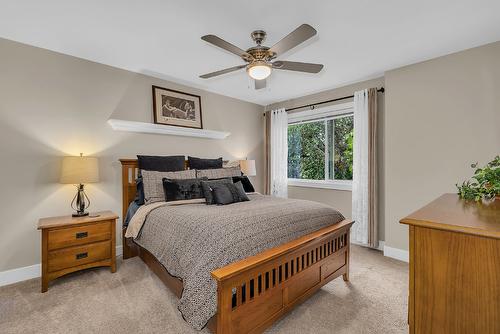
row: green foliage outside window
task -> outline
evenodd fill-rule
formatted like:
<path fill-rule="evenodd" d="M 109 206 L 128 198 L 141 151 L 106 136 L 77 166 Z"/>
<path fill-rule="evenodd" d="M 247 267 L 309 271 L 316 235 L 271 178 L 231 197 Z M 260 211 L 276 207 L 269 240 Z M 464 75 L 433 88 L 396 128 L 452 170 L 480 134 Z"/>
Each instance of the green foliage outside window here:
<path fill-rule="evenodd" d="M 335 119 L 334 146 L 335 150 L 334 159 L 334 179 L 345 180 L 352 180 L 353 164 L 353 117 L 345 117 L 341 118 Z"/>
<path fill-rule="evenodd" d="M 328 120 L 324 120 L 304 123 L 292 124 L 288 126 L 288 177 L 298 179 L 323 180 L 327 179 L 352 180 L 353 120 L 353 116 L 347 116 Z M 325 167 L 325 160 L 329 164 Z M 325 179 L 325 172 L 328 174 Z"/>
<path fill-rule="evenodd" d="M 325 161 L 325 128 L 323 122 L 311 122 L 302 124 L 290 125 L 288 128 L 288 177 L 300 179 L 325 180 L 325 169 L 324 165 Z"/>

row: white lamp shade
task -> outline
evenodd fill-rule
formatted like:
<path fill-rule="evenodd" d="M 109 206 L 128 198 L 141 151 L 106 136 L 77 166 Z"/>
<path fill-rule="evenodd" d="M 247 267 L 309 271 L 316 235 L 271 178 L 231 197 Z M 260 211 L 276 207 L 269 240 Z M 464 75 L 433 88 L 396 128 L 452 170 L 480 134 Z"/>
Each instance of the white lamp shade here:
<path fill-rule="evenodd" d="M 256 175 L 256 171 L 255 160 L 240 160 L 240 167 L 242 172 L 247 176 L 254 176 Z"/>
<path fill-rule="evenodd" d="M 94 157 L 87 157 L 81 156 L 77 157 L 73 156 L 63 157 L 62 164 L 61 175 L 60 179 L 60 183 L 67 184 L 77 184 L 94 183 L 99 181 L 98 159 Z"/>

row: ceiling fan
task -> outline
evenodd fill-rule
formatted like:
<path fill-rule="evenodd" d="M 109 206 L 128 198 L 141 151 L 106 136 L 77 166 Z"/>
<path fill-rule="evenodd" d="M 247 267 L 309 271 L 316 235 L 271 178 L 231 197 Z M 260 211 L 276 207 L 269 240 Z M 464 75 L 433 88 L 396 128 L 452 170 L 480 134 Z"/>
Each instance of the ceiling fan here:
<path fill-rule="evenodd" d="M 314 36 L 317 32 L 314 28 L 307 24 L 303 24 L 271 47 L 264 46 L 262 43 L 266 37 L 266 32 L 262 30 L 256 30 L 251 33 L 251 37 L 257 45 L 248 49 L 245 51 L 234 45 L 214 35 L 206 35 L 201 37 L 201 39 L 212 44 L 228 51 L 242 58 L 247 63 L 244 64 L 213 72 L 199 76 L 201 78 L 206 79 L 228 73 L 245 68 L 249 76 L 255 80 L 255 89 L 265 88 L 266 84 L 266 78 L 271 74 L 272 69 L 316 73 L 320 72 L 323 68 L 323 64 L 318 64 L 287 61 L 278 61 L 270 62 L 278 56 L 293 48 Z"/>

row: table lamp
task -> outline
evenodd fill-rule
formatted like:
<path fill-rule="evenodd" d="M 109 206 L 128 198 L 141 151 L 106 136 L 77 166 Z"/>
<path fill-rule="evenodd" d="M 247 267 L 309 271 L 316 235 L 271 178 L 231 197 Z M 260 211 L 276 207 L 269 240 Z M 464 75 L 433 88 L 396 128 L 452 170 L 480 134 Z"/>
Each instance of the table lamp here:
<path fill-rule="evenodd" d="M 256 171 L 255 160 L 240 160 L 240 168 L 244 175 L 249 176 L 256 176 Z"/>
<path fill-rule="evenodd" d="M 71 207 L 77 212 L 73 213 L 73 217 L 87 216 L 88 212 L 84 211 L 90 206 L 90 201 L 84 190 L 84 184 L 89 183 L 95 183 L 99 181 L 98 159 L 94 157 L 84 157 L 82 152 L 79 157 L 71 156 L 63 157 L 62 164 L 60 183 L 67 184 L 74 184 L 77 188 L 77 193 L 71 203 Z"/>

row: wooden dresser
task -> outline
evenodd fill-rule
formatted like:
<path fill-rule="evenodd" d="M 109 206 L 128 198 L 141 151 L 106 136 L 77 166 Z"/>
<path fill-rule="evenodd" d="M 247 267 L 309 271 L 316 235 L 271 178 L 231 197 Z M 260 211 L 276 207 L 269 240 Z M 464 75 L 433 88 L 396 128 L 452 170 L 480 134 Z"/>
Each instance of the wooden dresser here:
<path fill-rule="evenodd" d="M 109 211 L 95 213 L 85 217 L 74 218 L 70 216 L 43 218 L 39 220 L 38 229 L 42 231 L 42 282 L 41 291 L 46 292 L 50 281 L 69 273 L 93 267 L 110 266 L 112 272 L 116 272 L 116 261 L 115 230 L 117 215 Z"/>
<path fill-rule="evenodd" d="M 500 199 L 488 204 L 464 201 L 454 194 L 446 194 L 400 221 L 409 226 L 410 245 L 409 319 L 410 333 L 423 334 L 423 333 L 454 334 L 465 333 L 496 334 L 500 333 Z"/>

